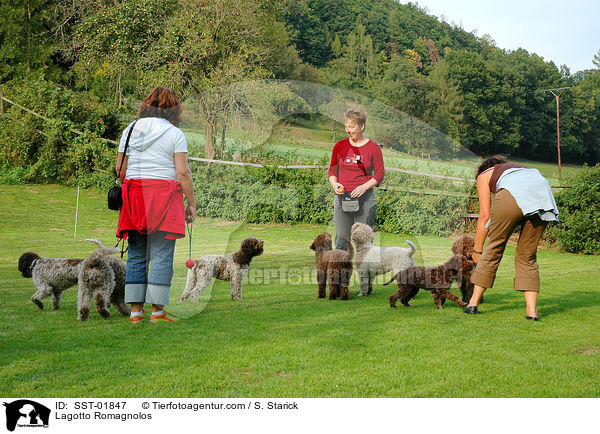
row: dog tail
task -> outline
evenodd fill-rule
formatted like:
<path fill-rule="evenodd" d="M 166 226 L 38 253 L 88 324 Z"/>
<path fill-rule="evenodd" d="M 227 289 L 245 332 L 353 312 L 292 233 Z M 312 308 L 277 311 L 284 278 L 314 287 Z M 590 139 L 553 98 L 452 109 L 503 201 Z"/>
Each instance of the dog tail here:
<path fill-rule="evenodd" d="M 18 263 L 18 268 L 24 278 L 32 278 L 32 272 L 34 267 L 34 263 L 41 257 L 33 252 L 24 252 L 20 257 Z"/>
<path fill-rule="evenodd" d="M 117 248 L 98 248 L 87 258 L 90 260 L 97 260 L 104 256 L 118 253 L 121 251 Z"/>
<path fill-rule="evenodd" d="M 348 239 L 344 237 L 344 238 L 341 239 L 346 243 L 348 249 L 348 253 L 349 257 L 348 260 L 352 260 L 352 259 L 354 255 L 354 250 L 352 244 Z"/>
<path fill-rule="evenodd" d="M 99 248 L 105 248 L 105 246 L 100 240 L 94 239 L 85 239 L 85 241 L 92 242 L 96 244 Z"/>
<path fill-rule="evenodd" d="M 397 274 L 396 274 L 392 276 L 391 280 L 390 280 L 382 285 L 386 286 L 390 284 L 395 280 L 396 280 L 397 276 Z"/>
<path fill-rule="evenodd" d="M 409 256 L 413 256 L 416 252 L 417 251 L 417 247 L 411 241 L 407 240 L 406 239 L 406 243 L 410 246 L 411 250 L 411 254 L 410 252 Z"/>

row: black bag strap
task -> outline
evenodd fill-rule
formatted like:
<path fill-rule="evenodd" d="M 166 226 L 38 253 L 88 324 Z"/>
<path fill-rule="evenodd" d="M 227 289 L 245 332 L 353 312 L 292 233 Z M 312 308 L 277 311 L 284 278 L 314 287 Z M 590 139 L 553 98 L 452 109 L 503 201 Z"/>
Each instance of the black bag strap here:
<path fill-rule="evenodd" d="M 117 185 L 120 177 L 121 169 L 122 171 L 123 164 L 126 154 L 128 147 L 129 142 L 133 131 L 134 127 L 138 120 L 137 120 L 132 123 L 129 133 L 127 137 L 123 153 L 123 157 L 121 161 L 120 167 L 118 171 L 119 175 L 116 181 Z"/>

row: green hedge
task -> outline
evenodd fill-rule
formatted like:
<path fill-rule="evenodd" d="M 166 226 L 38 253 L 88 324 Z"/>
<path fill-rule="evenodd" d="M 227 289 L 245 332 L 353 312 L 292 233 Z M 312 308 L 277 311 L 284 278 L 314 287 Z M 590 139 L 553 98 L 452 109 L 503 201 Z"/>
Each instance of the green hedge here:
<path fill-rule="evenodd" d="M 333 218 L 333 195 L 325 171 L 312 169 L 298 170 L 271 168 L 237 167 L 191 162 L 199 215 L 230 220 L 244 220 L 255 223 L 276 222 L 328 224 Z M 465 213 L 470 186 L 456 185 L 447 181 L 389 173 L 387 177 L 388 190 L 376 190 L 378 204 L 377 225 L 386 232 L 401 233 L 446 235 L 460 229 L 462 222 L 461 216 Z M 449 193 L 447 194 L 426 194 L 418 192 L 433 189 Z"/>
<path fill-rule="evenodd" d="M 568 178 L 563 182 L 567 187 L 555 196 L 560 215 L 559 214 L 560 223 L 550 228 L 549 234 L 562 250 L 575 253 L 596 254 L 600 253 L 600 164 L 592 168 L 586 167 L 576 175 Z"/>

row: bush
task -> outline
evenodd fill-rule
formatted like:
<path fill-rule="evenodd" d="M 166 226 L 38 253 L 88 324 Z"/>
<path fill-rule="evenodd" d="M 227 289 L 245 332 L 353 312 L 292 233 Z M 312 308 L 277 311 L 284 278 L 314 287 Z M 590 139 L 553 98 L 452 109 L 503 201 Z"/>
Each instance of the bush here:
<path fill-rule="evenodd" d="M 0 118 L 0 165 L 3 182 L 14 182 L 15 169 L 23 170 L 18 178 L 25 182 L 73 184 L 87 186 L 92 185 L 105 186 L 110 178 L 114 179 L 110 173 L 117 150 L 108 146 L 100 137 L 118 137 L 121 126 L 109 108 L 90 101 L 87 94 L 62 88 L 33 75 L 23 79 L 15 80 L 5 83 L 3 89 L 6 95 L 18 103 L 50 119 L 47 121 L 28 113 L 13 105 L 6 104 L 7 114 Z M 83 131 L 85 135 L 78 135 L 70 131 L 71 128 Z"/>
<path fill-rule="evenodd" d="M 550 237 L 554 239 L 560 248 L 565 251 L 575 253 L 596 254 L 600 253 L 600 164 L 592 168 L 584 167 L 584 170 L 564 181 L 568 187 L 558 193 L 555 197 L 558 205 L 560 223 L 550 229 Z"/>
<path fill-rule="evenodd" d="M 382 192 L 377 199 L 377 225 L 386 232 L 395 233 L 407 233 L 417 235 L 423 235 L 427 234 L 440 236 L 452 233 L 459 229 L 462 222 L 461 216 L 466 212 L 465 199 L 458 196 L 434 195 L 417 194 L 411 193 Z"/>
<path fill-rule="evenodd" d="M 203 216 L 260 223 L 299 223 L 328 224 L 333 218 L 333 194 L 325 171 L 312 169 L 298 170 L 281 169 L 273 167 L 254 168 L 192 163 L 198 214 Z M 385 232 L 400 233 L 445 235 L 456 231 L 462 223 L 461 215 L 465 213 L 470 185 L 455 184 L 446 180 L 427 179 L 403 174 L 390 173 L 385 185 L 392 184 L 388 191 L 376 190 L 378 207 L 376 224 Z M 439 189 L 442 194 L 424 194 L 425 189 Z M 392 186 L 410 192 L 392 190 Z"/>
<path fill-rule="evenodd" d="M 256 223 L 302 222 L 327 223 L 331 217 L 329 209 L 331 198 L 327 198 L 327 180 L 321 170 L 288 170 L 273 168 L 234 167 L 203 163 L 192 166 L 198 215 L 233 220 L 245 220 Z"/>

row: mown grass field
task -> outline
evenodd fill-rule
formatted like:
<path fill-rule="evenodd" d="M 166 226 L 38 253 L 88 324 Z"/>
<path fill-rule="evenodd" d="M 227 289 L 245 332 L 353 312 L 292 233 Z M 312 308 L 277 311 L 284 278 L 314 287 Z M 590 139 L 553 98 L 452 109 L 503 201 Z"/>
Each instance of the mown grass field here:
<path fill-rule="evenodd" d="M 77 238 L 73 233 L 77 189 L 58 186 L 0 186 L 1 201 L 0 210 L 0 288 L 2 324 L 0 328 L 0 395 L 7 397 L 248 397 L 600 397 L 600 362 L 599 301 L 600 258 L 540 250 L 542 289 L 539 305 L 542 322 L 525 321 L 523 297 L 511 291 L 514 247 L 509 246 L 494 288 L 486 293 L 481 316 L 466 316 L 459 307 L 448 302 L 444 310 L 436 311 L 429 293 L 419 292 L 411 308 L 390 308 L 386 299 L 395 289 L 376 284 L 373 295 L 358 299 L 358 283 L 353 281 L 350 301 L 318 299 L 312 277 L 313 253 L 308 247 L 316 234 L 331 228 L 308 225 L 259 225 L 199 219 L 194 224 L 193 255 L 232 251 L 243 237 L 253 234 L 265 240 L 265 255 L 254 259 L 241 302 L 230 301 L 228 282 L 217 282 L 203 303 L 180 305 L 177 301 L 186 276 L 187 238 L 177 242 L 171 309 L 187 318 L 170 325 L 133 327 L 112 308 L 112 317 L 103 320 L 94 310 L 86 323 L 76 322 L 76 287 L 66 291 L 60 311 L 40 310 L 28 300 L 34 290 L 31 280 L 20 277 L 16 261 L 22 252 L 32 250 L 43 256 L 72 257 L 87 255 L 94 246 L 81 240 L 90 236 L 112 244 L 117 214 L 106 209 L 104 191 L 81 190 Z M 379 233 L 380 244 L 399 245 L 408 237 L 419 246 L 418 263 L 436 264 L 450 256 L 451 238 L 394 236 Z"/>

